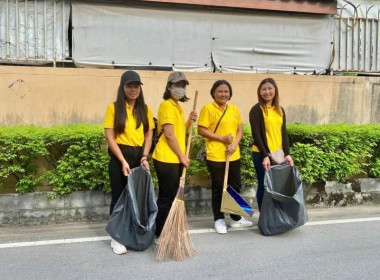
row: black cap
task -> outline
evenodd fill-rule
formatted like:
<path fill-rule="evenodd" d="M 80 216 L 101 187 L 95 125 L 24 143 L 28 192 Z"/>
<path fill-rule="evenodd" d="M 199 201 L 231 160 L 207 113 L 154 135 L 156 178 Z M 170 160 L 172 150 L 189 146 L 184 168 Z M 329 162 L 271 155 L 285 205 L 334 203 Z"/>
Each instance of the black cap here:
<path fill-rule="evenodd" d="M 134 71 L 126 71 L 121 77 L 121 82 L 124 84 L 134 83 L 138 83 L 142 85 L 142 83 L 139 74 Z"/>

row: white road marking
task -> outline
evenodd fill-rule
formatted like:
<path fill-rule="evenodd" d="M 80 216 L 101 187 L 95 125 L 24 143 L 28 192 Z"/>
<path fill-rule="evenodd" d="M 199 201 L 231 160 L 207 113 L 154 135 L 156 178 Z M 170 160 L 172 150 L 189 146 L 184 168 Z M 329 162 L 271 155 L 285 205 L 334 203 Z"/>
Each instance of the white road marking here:
<path fill-rule="evenodd" d="M 321 225 L 337 224 L 352 223 L 363 222 L 380 221 L 380 217 L 374 217 L 370 218 L 364 218 L 348 219 L 332 220 L 322 221 L 308 222 L 304 225 L 308 226 Z"/>
<path fill-rule="evenodd" d="M 78 238 L 64 239 L 50 240 L 36 241 L 28 242 L 6 243 L 0 244 L 0 249 L 8 248 L 25 247 L 36 246 L 49 245 L 66 244 L 77 243 L 92 242 L 112 240 L 110 236 L 99 236 L 101 237 Z M 380 217 L 374 217 L 370 218 L 365 218 L 347 219 L 333 220 L 321 221 L 307 222 L 304 226 L 311 226 L 324 225 L 339 224 L 352 223 L 367 222 L 380 221 Z M 213 233 L 216 231 L 213 229 L 195 229 L 193 230 L 189 230 L 190 234 L 196 234 Z M 247 228 L 229 228 L 228 231 L 234 231 L 247 230 L 258 229 L 258 226 Z"/>
<path fill-rule="evenodd" d="M 100 236 L 102 237 L 81 238 L 63 239 L 38 241 L 28 242 L 8 243 L 0 244 L 0 249 L 3 248 L 25 247 L 34 246 L 51 245 L 76 243 L 91 242 L 107 240 L 111 240 L 111 236 Z"/>

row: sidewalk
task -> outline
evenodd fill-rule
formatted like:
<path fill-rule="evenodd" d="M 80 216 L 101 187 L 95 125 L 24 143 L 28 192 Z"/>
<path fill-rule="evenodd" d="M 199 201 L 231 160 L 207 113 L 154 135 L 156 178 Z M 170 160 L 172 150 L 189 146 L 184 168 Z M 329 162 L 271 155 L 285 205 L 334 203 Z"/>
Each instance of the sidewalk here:
<path fill-rule="evenodd" d="M 86 222 L 82 222 L 78 223 L 54 224 L 48 225 L 0 227 L 0 244 L 9 243 L 37 241 L 47 240 L 66 239 L 92 237 L 103 237 L 108 235 L 105 229 L 107 223 L 105 222 L 92 223 Z M 309 218 L 309 222 L 330 220 L 348 219 L 366 217 L 380 217 L 380 205 L 372 205 L 368 206 L 337 207 L 327 208 L 312 208 L 308 209 Z M 214 225 L 212 216 L 208 215 L 203 215 L 199 216 L 188 216 L 188 225 L 190 230 L 204 230 L 208 229 L 213 230 Z M 251 219 L 256 227 L 259 216 L 258 211 L 256 211 Z M 230 217 L 226 216 L 226 220 L 228 221 Z"/>

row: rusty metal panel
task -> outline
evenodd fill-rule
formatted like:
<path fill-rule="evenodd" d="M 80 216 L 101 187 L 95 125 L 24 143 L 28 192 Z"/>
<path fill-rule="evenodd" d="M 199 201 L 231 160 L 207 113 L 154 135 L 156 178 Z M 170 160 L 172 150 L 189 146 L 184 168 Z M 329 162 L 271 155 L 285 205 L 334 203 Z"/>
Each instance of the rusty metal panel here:
<path fill-rule="evenodd" d="M 69 54 L 68 27 L 69 27 L 70 7 L 71 1 L 67 0 L 0 0 L 0 62 L 14 64 L 40 64 L 52 62 L 65 61 Z"/>
<path fill-rule="evenodd" d="M 380 72 L 379 51 L 380 42 L 379 19 L 374 19 L 360 18 L 356 20 L 357 22 L 355 26 L 355 18 L 350 18 L 344 19 L 336 17 L 334 27 L 334 48 L 335 50 L 333 66 L 333 71 L 372 72 Z"/>
<path fill-rule="evenodd" d="M 307 0 L 302 1 L 290 0 L 244 0 L 176 0 L 138 0 L 141 2 L 156 2 L 160 3 L 183 4 L 199 5 L 203 6 L 224 7 L 232 8 L 251 9 L 278 11 L 297 12 L 317 14 L 322 14 L 335 15 L 337 11 L 337 0 Z"/>
<path fill-rule="evenodd" d="M 377 1 L 351 0 L 351 1 L 338 0 L 338 13 L 334 17 L 334 31 L 333 42 L 335 51 L 334 56 L 334 61 L 332 67 L 332 71 L 352 72 L 371 73 L 375 75 L 380 72 L 380 56 L 379 52 L 380 48 L 380 25 L 379 21 L 380 17 L 380 3 Z"/>

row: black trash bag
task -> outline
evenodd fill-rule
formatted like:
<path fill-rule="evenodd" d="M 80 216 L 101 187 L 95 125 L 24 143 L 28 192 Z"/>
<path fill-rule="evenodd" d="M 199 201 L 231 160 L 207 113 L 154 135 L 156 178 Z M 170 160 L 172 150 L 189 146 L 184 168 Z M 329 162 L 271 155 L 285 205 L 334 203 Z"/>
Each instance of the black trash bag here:
<path fill-rule="evenodd" d="M 303 225 L 308 221 L 307 209 L 305 205 L 303 193 L 302 182 L 297 169 L 287 164 L 271 166 L 270 171 L 265 172 L 264 183 L 264 195 L 259 217 L 258 226 L 262 234 L 266 236 L 280 234 Z"/>
<path fill-rule="evenodd" d="M 150 246 L 154 237 L 155 231 L 155 220 L 158 212 L 152 179 L 149 171 L 142 167 L 136 167 L 128 177 L 128 183 L 116 204 L 107 226 L 106 230 L 113 239 L 126 246 L 138 251 L 144 250 Z"/>

